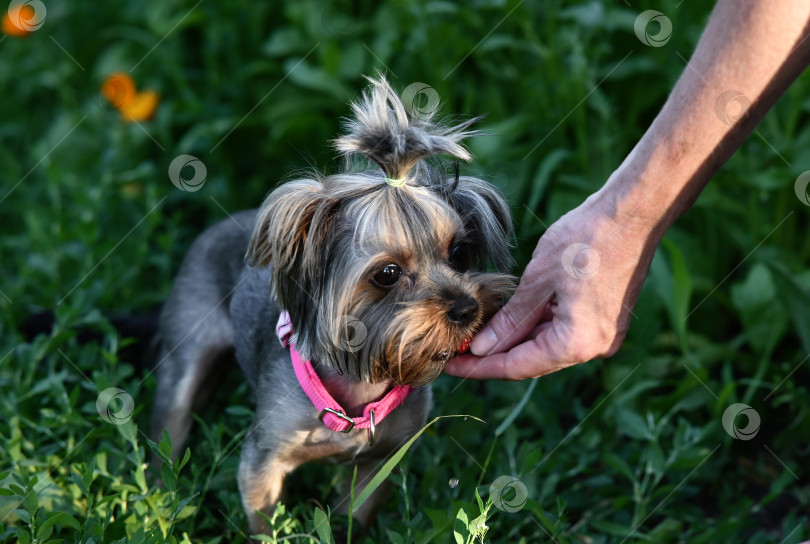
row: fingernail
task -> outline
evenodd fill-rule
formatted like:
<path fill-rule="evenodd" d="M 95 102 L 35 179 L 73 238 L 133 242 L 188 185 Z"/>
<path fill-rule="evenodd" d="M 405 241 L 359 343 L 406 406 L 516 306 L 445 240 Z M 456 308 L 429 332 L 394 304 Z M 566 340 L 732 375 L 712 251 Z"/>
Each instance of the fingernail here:
<path fill-rule="evenodd" d="M 498 340 L 498 339 L 494 331 L 489 327 L 485 327 L 474 338 L 470 346 L 470 350 L 474 355 L 481 356 L 486 355 L 494 347 Z"/>

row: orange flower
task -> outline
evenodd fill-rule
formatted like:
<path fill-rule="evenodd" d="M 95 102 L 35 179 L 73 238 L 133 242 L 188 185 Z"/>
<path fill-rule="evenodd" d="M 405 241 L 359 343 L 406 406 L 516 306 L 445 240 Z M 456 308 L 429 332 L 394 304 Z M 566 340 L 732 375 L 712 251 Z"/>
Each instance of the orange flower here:
<path fill-rule="evenodd" d="M 148 120 L 152 118 L 159 102 L 159 94 L 151 90 L 137 92 L 134 81 L 128 73 L 119 72 L 110 75 L 105 81 L 101 88 L 101 93 L 121 114 L 123 119 L 129 122 L 138 122 Z"/>
<path fill-rule="evenodd" d="M 11 5 L 4 14 L 2 20 L 2 32 L 9 36 L 18 37 L 24 37 L 30 34 L 30 25 L 26 23 L 32 20 L 35 15 L 35 11 L 32 6 L 27 5 L 17 6 Z"/>
<path fill-rule="evenodd" d="M 157 92 L 150 90 L 136 93 L 136 94 L 131 102 L 124 108 L 120 109 L 122 115 L 125 120 L 131 122 L 145 121 L 151 119 L 153 116 L 160 98 Z"/>
<path fill-rule="evenodd" d="M 106 79 L 101 88 L 101 93 L 114 108 L 120 109 L 130 103 L 133 99 L 136 93 L 135 84 L 129 74 L 123 73 L 114 73 Z"/>

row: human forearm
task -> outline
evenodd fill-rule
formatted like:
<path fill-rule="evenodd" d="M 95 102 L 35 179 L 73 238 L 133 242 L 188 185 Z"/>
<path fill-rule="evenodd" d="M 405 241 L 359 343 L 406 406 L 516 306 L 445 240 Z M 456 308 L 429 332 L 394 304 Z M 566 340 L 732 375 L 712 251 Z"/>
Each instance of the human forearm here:
<path fill-rule="evenodd" d="M 512 298 L 473 340 L 470 353 L 449 362 L 446 371 L 455 375 L 476 378 L 522 379 L 544 375 L 577 363 L 615 354 L 626 334 L 632 312 L 660 238 L 673 221 L 690 206 L 710 178 L 746 138 L 776 100 L 810 61 L 810 0 L 756 0 L 720 0 L 690 62 L 654 124 L 602 189 L 550 226 L 540 240 Z M 745 111 L 722 110 L 727 90 L 744 97 Z M 722 109 L 717 113 L 718 98 Z"/>
<path fill-rule="evenodd" d="M 595 196 L 619 224 L 627 226 L 630 234 L 639 232 L 653 246 L 676 218 L 689 208 L 710 178 L 744 141 L 773 104 L 810 62 L 810 3 L 806 0 L 781 0 L 773 2 L 750 0 L 719 0 L 693 56 L 662 110 L 650 128 L 627 158 Z M 731 90 L 743 96 L 731 102 L 727 112 L 722 109 L 726 102 L 721 97 Z M 747 110 L 737 113 L 734 108 L 748 103 Z"/>

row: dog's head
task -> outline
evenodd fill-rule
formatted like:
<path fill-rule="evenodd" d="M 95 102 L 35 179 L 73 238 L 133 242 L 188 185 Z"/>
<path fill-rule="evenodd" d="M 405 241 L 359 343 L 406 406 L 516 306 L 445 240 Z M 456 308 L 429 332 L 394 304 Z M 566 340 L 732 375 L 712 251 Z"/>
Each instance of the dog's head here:
<path fill-rule="evenodd" d="M 438 377 L 448 359 L 464 349 L 470 338 L 514 290 L 514 278 L 505 273 L 486 273 L 489 264 L 504 272 L 513 264 L 509 249 L 512 227 L 509 209 L 498 189 L 486 182 L 469 176 L 447 175 L 444 168 L 433 167 L 424 160 L 441 152 L 469 161 L 471 156 L 458 142 L 472 133 L 467 130 L 474 119 L 449 129 L 434 125 L 430 117 L 411 117 L 385 79 L 380 78 L 353 108 L 355 117 L 348 122 L 348 134 L 336 140 L 336 147 L 348 156 L 361 154 L 381 167 L 323 177 L 318 174 L 281 185 L 268 196 L 259 213 L 247 256 L 254 266 L 273 265 L 271 290 L 281 307 L 290 313 L 294 331 L 292 341 L 303 357 L 372 382 L 387 380 L 401 384 L 422 385 Z"/>

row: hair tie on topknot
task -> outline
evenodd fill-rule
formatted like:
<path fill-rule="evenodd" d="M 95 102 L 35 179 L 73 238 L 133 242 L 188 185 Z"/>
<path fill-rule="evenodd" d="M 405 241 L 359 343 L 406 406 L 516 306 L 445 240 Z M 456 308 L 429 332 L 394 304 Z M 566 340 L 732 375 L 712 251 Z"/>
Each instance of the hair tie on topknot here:
<path fill-rule="evenodd" d="M 396 179 L 392 179 L 388 177 L 385 177 L 385 182 L 389 185 L 393 187 L 400 187 L 406 183 L 406 178 Z"/>
<path fill-rule="evenodd" d="M 344 154 L 349 161 L 356 153 L 376 163 L 383 171 L 386 183 L 394 187 L 405 185 L 407 179 L 414 180 L 413 176 L 407 177 L 412 168 L 419 168 L 422 161 L 434 155 L 445 153 L 464 161 L 469 161 L 473 158 L 459 142 L 475 134 L 469 127 L 479 118 L 473 118 L 451 127 L 445 127 L 433 122 L 433 112 L 425 116 L 414 116 L 409 114 L 401 100 L 383 76 L 379 75 L 377 79 L 366 77 L 372 85 L 363 94 L 360 100 L 351 104 L 354 117 L 345 122 L 346 134 L 333 141 L 336 149 Z"/>

